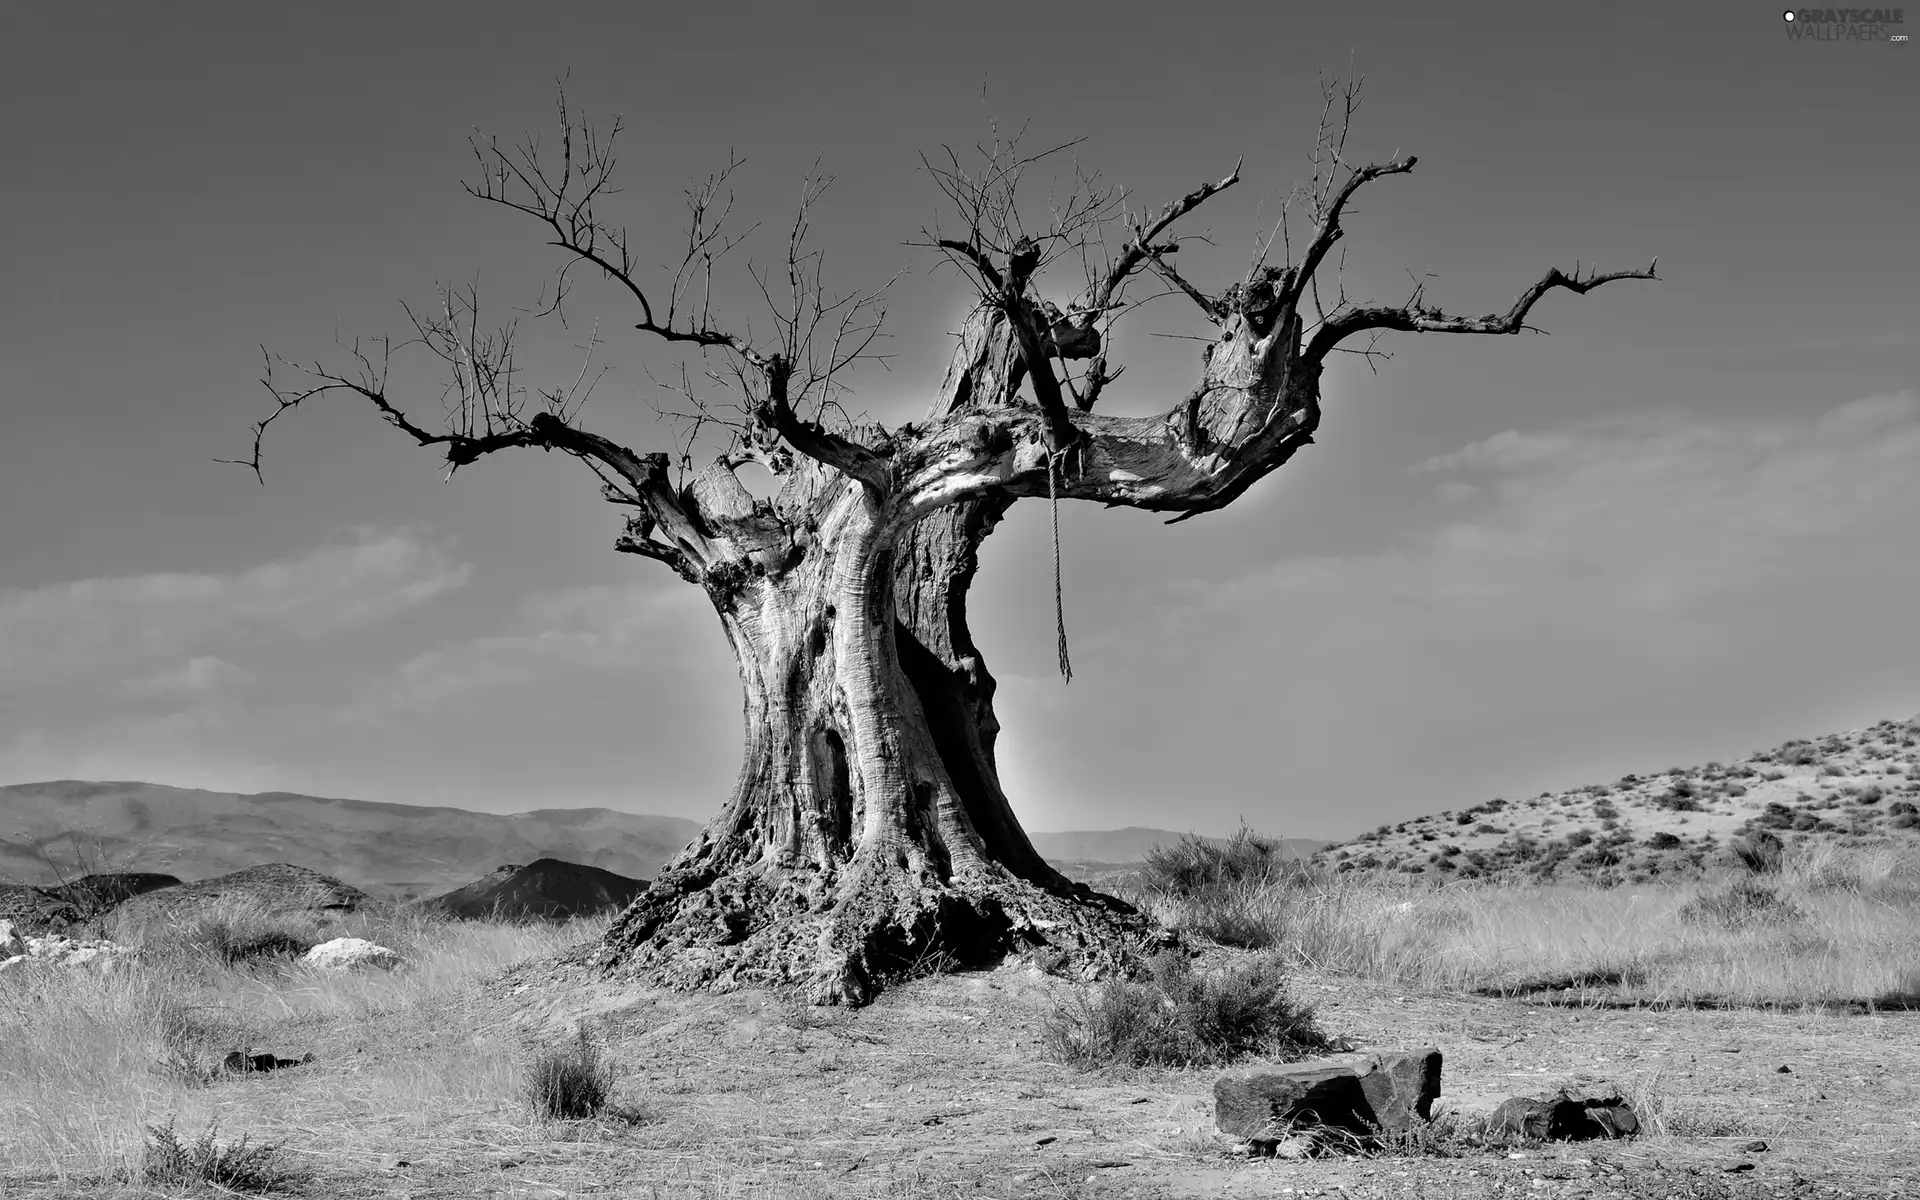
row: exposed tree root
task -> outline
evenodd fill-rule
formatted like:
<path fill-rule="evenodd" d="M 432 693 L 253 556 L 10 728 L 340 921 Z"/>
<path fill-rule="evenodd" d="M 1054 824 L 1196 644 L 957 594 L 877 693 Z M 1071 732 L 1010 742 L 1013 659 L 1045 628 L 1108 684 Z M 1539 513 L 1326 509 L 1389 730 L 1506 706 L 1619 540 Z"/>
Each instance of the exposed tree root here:
<path fill-rule="evenodd" d="M 991 966 L 1011 956 L 1027 958 L 1049 971 L 1087 980 L 1130 970 L 1167 936 L 1124 902 L 1076 884 L 1070 894 L 1056 894 L 997 870 L 942 880 L 923 878 L 903 867 L 854 863 L 835 880 L 825 872 L 803 868 L 743 870 L 717 877 L 694 869 L 666 873 L 615 922 L 595 960 L 608 973 L 660 986 L 725 991 L 744 986 L 798 988 L 816 1004 L 866 1005 L 890 982 L 939 971 Z"/>

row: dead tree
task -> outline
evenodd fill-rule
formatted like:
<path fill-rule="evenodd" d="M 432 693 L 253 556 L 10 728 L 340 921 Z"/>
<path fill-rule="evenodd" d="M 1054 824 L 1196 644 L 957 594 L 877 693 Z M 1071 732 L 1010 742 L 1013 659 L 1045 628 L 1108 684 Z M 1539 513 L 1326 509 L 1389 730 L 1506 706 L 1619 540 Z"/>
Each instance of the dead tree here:
<path fill-rule="evenodd" d="M 1415 296 L 1397 307 L 1352 304 L 1329 276 L 1350 199 L 1361 186 L 1414 169 L 1414 158 L 1351 166 L 1343 150 L 1356 90 L 1330 89 L 1310 182 L 1290 202 L 1305 213 L 1298 246 L 1285 223 L 1242 279 L 1210 292 L 1177 272 L 1178 222 L 1239 179 L 1238 169 L 1148 214 L 1130 211 L 1123 195 L 1083 178 L 1032 227 L 1019 206 L 1021 175 L 1047 157 L 995 144 L 973 168 L 954 155 L 926 164 L 948 206 L 924 244 L 963 269 L 977 300 L 925 419 L 893 429 L 842 419 L 836 404 L 847 371 L 875 351 L 881 292 L 830 295 L 807 239 L 808 186 L 779 270 L 752 275 L 775 317 L 774 333 L 757 341 L 726 327 L 709 308 L 713 269 L 735 245 L 726 227 L 726 171 L 690 192 L 690 231 L 680 268 L 656 284 L 643 279 L 624 232 L 602 214 L 614 165 L 612 142 L 561 111 L 562 136 L 550 155 L 480 140 L 476 197 L 525 213 L 565 255 L 559 298 L 572 270 L 597 270 L 625 296 L 640 335 L 699 351 L 736 406 L 725 447 L 697 470 L 677 471 L 665 452 L 640 453 L 587 430 L 578 419 L 587 373 L 534 399 L 518 382 L 510 330 L 482 337 L 476 295 L 444 296 L 436 312 L 413 315 L 417 340 L 443 359 L 451 379 L 446 428 L 423 427 L 388 393 L 387 344 L 352 348 L 346 367 L 309 366 L 296 386 L 270 358 L 267 382 L 277 404 L 255 430 L 254 470 L 265 430 L 281 414 L 323 394 L 354 397 L 456 469 L 508 448 L 532 447 L 574 455 L 598 475 L 605 498 L 629 511 L 617 549 L 658 561 L 708 594 L 736 656 L 744 695 L 745 758 L 731 795 L 703 833 L 612 926 L 599 958 L 610 971 L 680 986 L 804 985 L 819 1002 L 864 1003 L 889 978 L 938 955 L 965 965 L 1044 945 L 1056 959 L 1090 971 L 1126 958 L 1146 924 L 1124 904 L 1066 880 L 1037 855 L 1006 799 L 994 763 L 993 683 L 966 629 L 965 603 L 981 541 L 1016 500 L 1033 497 L 1127 505 L 1189 517 L 1227 505 L 1314 440 L 1324 363 L 1336 350 L 1371 354 L 1381 332 L 1519 333 L 1545 293 L 1653 277 L 1653 271 L 1548 273 L 1499 314 L 1450 316 Z M 1114 321 L 1138 306 L 1141 280 L 1194 302 L 1215 328 L 1192 390 L 1151 417 L 1110 417 L 1095 408 L 1119 370 L 1104 353 Z M 773 500 L 755 500 L 734 473 L 752 460 L 781 479 Z M 1040 285 L 1070 270 L 1077 279 L 1068 304 L 1043 299 Z M 691 385 L 695 422 L 713 425 L 719 408 Z"/>

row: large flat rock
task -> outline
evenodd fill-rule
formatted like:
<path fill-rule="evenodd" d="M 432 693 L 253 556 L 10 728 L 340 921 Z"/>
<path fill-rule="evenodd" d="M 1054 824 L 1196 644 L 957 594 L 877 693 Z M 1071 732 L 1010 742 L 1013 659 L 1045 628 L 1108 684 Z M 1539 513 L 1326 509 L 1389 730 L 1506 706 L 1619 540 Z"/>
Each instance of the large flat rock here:
<path fill-rule="evenodd" d="M 1430 1120 L 1432 1104 L 1440 1094 L 1442 1055 L 1437 1047 L 1406 1050 L 1361 1052 L 1288 1064 L 1239 1069 L 1222 1074 L 1214 1086 L 1216 1122 L 1223 1132 L 1246 1140 L 1269 1141 L 1282 1137 L 1291 1126 L 1335 1126 L 1361 1136 L 1407 1131 L 1416 1119 Z"/>

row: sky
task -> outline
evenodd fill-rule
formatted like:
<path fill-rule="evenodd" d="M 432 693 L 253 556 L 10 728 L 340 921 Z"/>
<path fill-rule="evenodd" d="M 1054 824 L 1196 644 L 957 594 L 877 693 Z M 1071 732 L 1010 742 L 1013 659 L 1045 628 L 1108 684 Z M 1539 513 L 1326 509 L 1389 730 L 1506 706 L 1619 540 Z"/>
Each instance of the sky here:
<path fill-rule="evenodd" d="M 237 465 L 266 406 L 261 348 L 304 362 L 391 333 L 442 284 L 477 287 L 490 313 L 533 308 L 559 260 L 529 221 L 466 196 L 474 129 L 511 140 L 552 124 L 556 79 L 577 111 L 623 119 L 620 215 L 651 262 L 683 236 L 683 188 L 738 156 L 737 212 L 763 262 L 810 169 L 836 177 L 814 219 L 830 280 L 851 289 L 891 278 L 889 365 L 856 376 L 859 405 L 888 423 L 918 418 L 946 366 L 966 285 L 912 245 L 938 209 L 919 156 L 1025 129 L 1152 207 L 1244 162 L 1243 182 L 1197 214 L 1182 268 L 1215 288 L 1234 280 L 1308 164 L 1322 72 L 1365 75 L 1353 156 L 1419 155 L 1418 169 L 1364 190 L 1348 219 L 1348 290 L 1399 302 L 1415 277 L 1451 312 L 1494 311 L 1551 266 L 1660 267 L 1661 280 L 1547 297 L 1532 314 L 1546 337 L 1388 336 L 1389 360 L 1330 368 L 1318 442 L 1227 510 L 1169 528 L 1149 514 L 1066 504 L 1060 514 L 1072 685 L 1054 672 L 1048 509 L 1022 502 L 985 546 L 971 613 L 999 693 L 1003 782 L 1030 829 L 1151 827 L 1337 838 L 1419 814 L 1706 760 L 1920 711 L 1920 265 L 1919 62 L 1911 42 L 1790 39 L 1776 5 L 903 6 L 511 5 L 475 0 L 458 5 L 9 4 L 0 22 L 0 638 L 0 783 L 103 778 L 511 811 L 580 805 L 706 818 L 738 770 L 741 695 L 722 632 L 703 596 L 656 563 L 612 552 L 621 516 L 564 456 L 502 454 L 454 475 L 363 408 L 330 403 L 282 421 L 266 445 L 264 486 Z M 597 327 L 603 375 L 582 422 L 643 450 L 672 444 L 652 409 L 672 362 L 638 339 L 618 296 L 586 280 L 559 323 L 521 318 L 529 372 L 566 379 Z M 1116 345 L 1127 372 L 1102 407 L 1150 413 L 1184 394 L 1196 375 L 1195 315 L 1165 299 L 1128 317 Z M 402 357 L 393 390 L 430 423 L 441 394 L 429 364 Z M 741 270 L 718 293 L 746 323 L 755 315 Z"/>

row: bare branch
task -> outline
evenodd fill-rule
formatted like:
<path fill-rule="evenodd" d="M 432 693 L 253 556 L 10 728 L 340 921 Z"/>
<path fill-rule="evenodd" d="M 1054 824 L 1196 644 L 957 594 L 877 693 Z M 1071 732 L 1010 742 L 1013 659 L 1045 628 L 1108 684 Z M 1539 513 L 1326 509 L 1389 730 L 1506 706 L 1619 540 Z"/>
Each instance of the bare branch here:
<path fill-rule="evenodd" d="M 1567 274 L 1554 267 L 1544 277 L 1519 295 L 1506 313 L 1470 318 L 1451 316 L 1434 309 L 1418 306 L 1356 308 L 1328 320 L 1314 335 L 1301 356 L 1309 362 L 1320 362 L 1346 338 L 1368 330 L 1392 330 L 1447 333 L 1516 334 L 1531 327 L 1524 322 L 1533 305 L 1552 289 L 1563 288 L 1582 295 L 1609 282 L 1628 279 L 1657 280 L 1657 258 L 1644 270 L 1626 270 L 1607 273 Z"/>
<path fill-rule="evenodd" d="M 638 278 L 639 270 L 626 231 L 609 224 L 598 212 L 599 201 L 618 192 L 612 182 L 616 159 L 613 147 L 623 127 L 617 116 L 604 137 L 571 116 L 563 93 L 556 99 L 561 130 L 557 165 L 544 162 L 536 142 L 530 138 L 513 147 L 502 146 L 496 138 L 472 138 L 471 145 L 480 169 L 480 182 L 463 185 L 472 196 L 532 216 L 552 233 L 548 242 L 573 256 L 561 270 L 556 306 L 562 301 L 566 276 L 577 263 L 589 263 L 637 302 L 641 318 L 634 327 L 669 342 L 727 349 L 759 367 L 766 359 L 744 338 L 715 326 L 710 317 L 710 289 L 703 289 L 697 314 L 688 317 L 682 310 L 695 280 L 710 281 L 713 265 L 746 236 L 728 237 L 724 231 L 733 201 L 724 188 L 741 161 L 731 158 L 726 168 L 688 190 L 689 234 L 685 251 L 668 284 L 665 307 L 659 311 Z"/>
<path fill-rule="evenodd" d="M 1155 271 L 1181 292 L 1185 293 L 1211 320 L 1218 322 L 1224 318 L 1228 308 L 1218 299 L 1206 295 L 1180 275 L 1164 258 L 1166 251 L 1178 247 L 1168 247 L 1157 251 L 1148 257 Z"/>
<path fill-rule="evenodd" d="M 1142 263 L 1151 260 L 1158 263 L 1160 256 L 1177 250 L 1177 243 L 1160 244 L 1159 240 L 1169 227 L 1214 195 L 1239 182 L 1242 163 L 1237 162 L 1235 168 L 1220 180 L 1208 183 L 1165 206 L 1151 222 L 1135 228 L 1133 237 L 1102 279 L 1089 293 L 1087 307 L 1094 311 L 1104 310 L 1112 302 L 1127 279 Z"/>
<path fill-rule="evenodd" d="M 1315 230 L 1291 283 L 1283 292 L 1283 304 L 1295 308 L 1302 291 L 1314 279 L 1326 256 L 1344 235 L 1341 219 L 1348 201 L 1361 186 L 1381 177 L 1409 172 L 1417 165 L 1418 157 L 1410 155 L 1404 158 L 1354 169 L 1330 200 L 1318 205 L 1314 214 Z"/>

